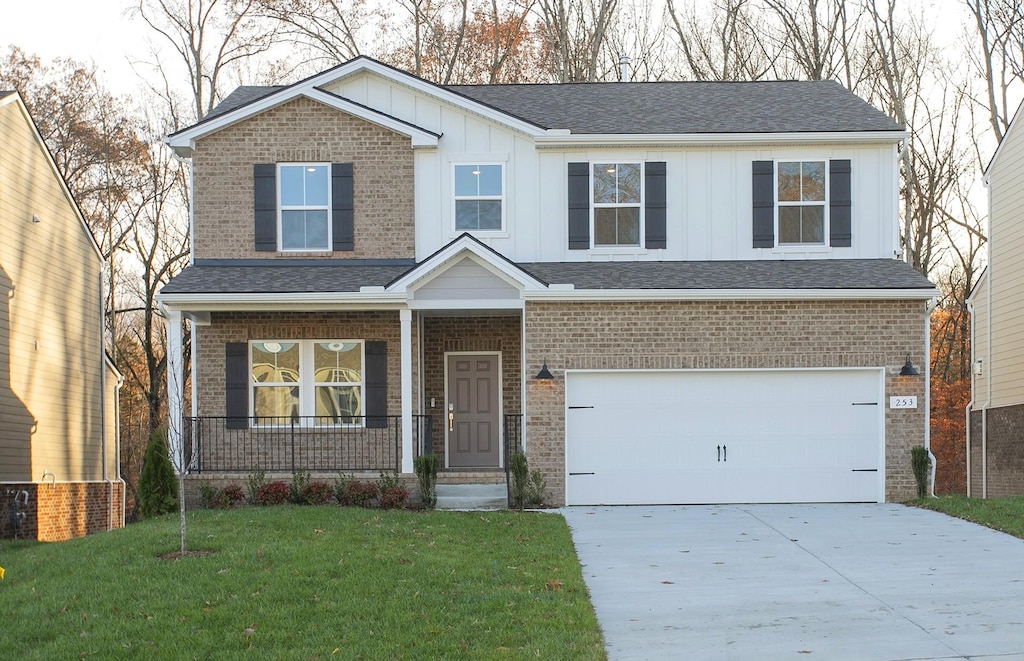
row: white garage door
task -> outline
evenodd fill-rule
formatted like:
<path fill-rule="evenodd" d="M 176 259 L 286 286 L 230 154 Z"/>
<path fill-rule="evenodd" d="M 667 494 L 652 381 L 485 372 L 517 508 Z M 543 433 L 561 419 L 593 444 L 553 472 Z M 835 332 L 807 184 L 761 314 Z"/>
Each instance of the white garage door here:
<path fill-rule="evenodd" d="M 700 503 L 845 502 L 883 501 L 884 493 L 882 371 L 876 370 L 762 370 L 569 372 L 567 376 L 566 453 L 568 504 L 671 504 Z"/>

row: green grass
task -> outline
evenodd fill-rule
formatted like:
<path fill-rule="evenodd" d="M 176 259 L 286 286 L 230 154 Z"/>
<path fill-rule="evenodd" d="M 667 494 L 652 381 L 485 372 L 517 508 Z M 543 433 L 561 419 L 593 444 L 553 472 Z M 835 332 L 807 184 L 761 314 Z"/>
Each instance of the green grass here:
<path fill-rule="evenodd" d="M 554 514 L 499 512 L 478 513 L 389 511 L 329 507 L 247 508 L 230 511 L 203 510 L 188 514 L 190 550 L 211 550 L 210 555 L 172 560 L 160 559 L 180 546 L 177 516 L 146 521 L 120 530 L 56 544 L 0 541 L 0 565 L 6 569 L 6 579 L 0 582 L 0 601 L 7 616 L 2 655 L 9 658 L 133 658 L 416 659 L 479 658 L 604 659 L 602 641 L 564 518 Z"/>
<path fill-rule="evenodd" d="M 914 501 L 916 505 L 980 524 L 1009 534 L 1024 539 L 1024 497 L 987 499 L 969 498 L 962 496 L 943 496 L 938 498 L 925 499 Z"/>

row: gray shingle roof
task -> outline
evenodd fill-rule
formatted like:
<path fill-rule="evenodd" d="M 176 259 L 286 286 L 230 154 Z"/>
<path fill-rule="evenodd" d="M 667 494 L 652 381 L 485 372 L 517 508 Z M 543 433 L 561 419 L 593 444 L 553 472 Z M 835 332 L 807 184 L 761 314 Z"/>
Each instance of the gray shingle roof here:
<path fill-rule="evenodd" d="M 531 263 L 517 265 L 546 283 L 573 284 L 578 289 L 648 289 L 699 289 L 932 289 L 933 285 L 909 265 L 901 261 L 885 259 L 857 260 L 729 261 L 625 262 Z M 224 264 L 190 266 L 164 287 L 162 294 L 181 294 L 268 293 L 273 294 L 355 292 L 362 286 L 384 286 L 411 269 L 410 265 L 271 265 L 231 265 L 227 259 Z"/>
<path fill-rule="evenodd" d="M 204 117 L 204 121 L 228 112 L 236 108 L 246 105 L 278 91 L 286 86 L 240 86 L 233 91 L 216 106 Z"/>
<path fill-rule="evenodd" d="M 0 90 L 0 99 L 6 98 L 5 97 L 15 93 L 15 91 L 11 90 Z"/>
<path fill-rule="evenodd" d="M 659 82 L 457 86 L 447 86 L 450 90 L 545 128 L 565 129 L 584 134 L 662 134 L 898 131 L 903 127 L 835 81 L 761 81 L 757 82 Z"/>

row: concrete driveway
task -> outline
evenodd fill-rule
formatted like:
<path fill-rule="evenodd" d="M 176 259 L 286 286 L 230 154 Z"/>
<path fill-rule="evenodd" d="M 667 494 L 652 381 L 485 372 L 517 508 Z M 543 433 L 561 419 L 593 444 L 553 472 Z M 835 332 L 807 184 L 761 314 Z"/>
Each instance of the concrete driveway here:
<path fill-rule="evenodd" d="M 805 660 L 976 659 L 1024 659 L 1024 541 L 940 514 L 899 505 L 758 505 L 564 508 L 611 659 L 801 659 Z"/>

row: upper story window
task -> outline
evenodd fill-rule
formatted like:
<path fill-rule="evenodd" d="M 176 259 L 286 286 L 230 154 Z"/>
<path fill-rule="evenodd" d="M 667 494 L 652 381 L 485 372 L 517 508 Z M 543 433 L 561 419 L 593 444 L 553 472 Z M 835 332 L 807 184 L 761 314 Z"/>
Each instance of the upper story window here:
<path fill-rule="evenodd" d="M 326 251 L 331 249 L 330 194 L 330 168 L 328 164 L 282 164 L 278 166 L 280 229 L 280 250 L 311 251 Z"/>
<path fill-rule="evenodd" d="M 826 197 L 826 163 L 822 161 L 780 162 L 777 167 L 777 182 L 778 230 L 779 244 L 824 244 L 826 235 L 827 202 Z"/>
<path fill-rule="evenodd" d="M 455 231 L 502 231 L 504 227 L 504 164 L 454 164 Z"/>
<path fill-rule="evenodd" d="M 641 216 L 642 188 L 641 165 L 637 163 L 594 163 L 592 169 L 593 217 L 593 246 L 639 246 L 641 242 Z"/>
<path fill-rule="evenodd" d="M 316 424 L 340 424 L 361 422 L 364 411 L 363 342 L 358 340 L 339 340 L 297 341 L 276 340 L 251 342 L 250 347 L 251 381 L 252 386 L 251 403 L 252 416 L 271 420 L 271 424 L 286 424 L 294 416 L 306 418 L 316 415 Z"/>
<path fill-rule="evenodd" d="M 612 250 L 663 249 L 667 247 L 667 165 L 665 161 L 621 162 L 571 162 L 567 164 L 567 194 L 568 250 Z"/>

